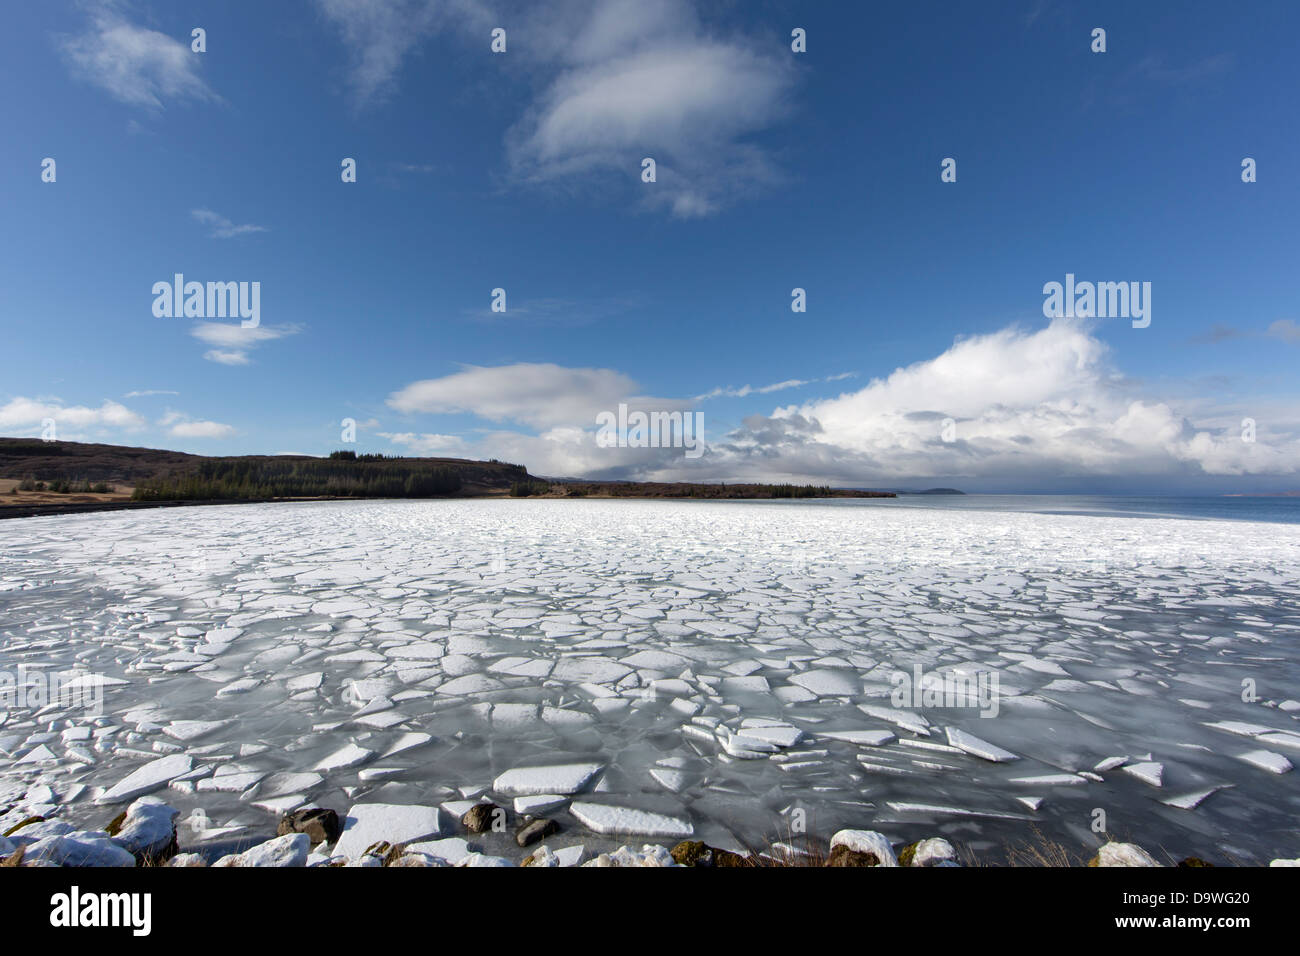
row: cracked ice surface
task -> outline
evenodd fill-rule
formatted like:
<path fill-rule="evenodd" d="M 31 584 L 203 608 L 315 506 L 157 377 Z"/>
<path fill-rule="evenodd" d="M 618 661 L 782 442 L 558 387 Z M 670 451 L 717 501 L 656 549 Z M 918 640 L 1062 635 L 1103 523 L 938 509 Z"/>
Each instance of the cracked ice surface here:
<path fill-rule="evenodd" d="M 794 807 L 823 838 L 841 829 L 881 830 L 898 840 L 942 833 L 971 847 L 1025 837 L 1025 820 L 1074 847 L 1090 842 L 1091 809 L 1103 806 L 1114 833 L 1204 856 L 1214 847 L 1254 861 L 1299 853 L 1300 774 L 1290 772 L 1300 748 L 1300 527 L 1251 523 L 1049 515 L 811 503 L 508 500 L 251 505 L 9 520 L 0 525 L 0 672 L 32 675 L 77 670 L 107 678 L 102 716 L 65 703 L 0 702 L 0 831 L 32 812 L 99 828 L 128 800 L 153 791 L 182 809 L 182 843 L 270 833 L 278 813 L 306 804 L 439 806 L 457 816 L 479 799 L 546 808 L 570 830 L 685 832 L 730 847 L 788 832 Z M 997 716 L 984 719 L 973 699 L 892 701 L 893 679 L 922 673 L 998 680 Z"/>

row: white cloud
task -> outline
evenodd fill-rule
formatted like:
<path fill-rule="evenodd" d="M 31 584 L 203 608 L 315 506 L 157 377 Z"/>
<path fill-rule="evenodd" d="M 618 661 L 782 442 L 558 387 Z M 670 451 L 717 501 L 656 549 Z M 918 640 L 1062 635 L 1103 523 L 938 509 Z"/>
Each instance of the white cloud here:
<path fill-rule="evenodd" d="M 169 432 L 173 437 L 188 438 L 212 438 L 219 439 L 231 437 L 236 434 L 236 429 L 232 426 L 211 421 L 185 421 L 173 425 Z"/>
<path fill-rule="evenodd" d="M 214 349 L 205 352 L 203 357 L 207 360 L 220 364 L 235 366 L 250 365 L 251 360 L 246 352 L 237 350 L 228 350 Z"/>
<path fill-rule="evenodd" d="M 195 420 L 184 412 L 168 409 L 158 421 L 158 425 L 169 429 L 169 433 L 172 437 L 191 438 L 224 438 L 233 436 L 237 431 L 231 426 L 206 420 Z"/>
<path fill-rule="evenodd" d="M 217 238 L 233 238 L 238 236 L 267 231 L 265 227 L 253 224 L 236 225 L 230 220 L 208 209 L 194 209 L 191 213 L 195 220 L 211 227 L 210 237 Z"/>
<path fill-rule="evenodd" d="M 386 403 L 400 412 L 453 413 L 467 412 L 494 422 L 515 422 L 537 428 L 574 424 L 594 424 L 598 412 L 615 408 L 636 391 L 636 384 L 623 374 L 607 369 L 568 368 L 552 364 L 522 364 L 494 367 L 470 367 L 448 376 L 415 382 L 393 393 Z"/>
<path fill-rule="evenodd" d="M 1294 320 L 1282 319 L 1271 323 L 1265 333 L 1269 336 L 1293 344 L 1300 343 L 1300 326 Z"/>
<path fill-rule="evenodd" d="M 85 406 L 68 406 L 57 400 L 16 397 L 0 407 L 0 430 L 8 432 L 31 430 L 39 432 L 45 419 L 53 419 L 59 438 L 72 437 L 72 430 L 65 437 L 64 430 L 89 429 L 135 429 L 145 425 L 145 418 L 119 403 L 106 400 L 97 408 Z"/>
<path fill-rule="evenodd" d="M 491 28 L 507 27 L 509 63 L 532 88 L 531 100 L 506 135 L 507 159 L 513 182 L 587 188 L 598 174 L 609 183 L 636 183 L 640 202 L 684 219 L 706 216 L 760 187 L 780 182 L 781 173 L 766 151 L 753 143 L 750 136 L 769 128 L 784 116 L 797 76 L 787 34 L 777 29 L 759 38 L 722 34 L 702 24 L 690 0 L 568 0 L 506 5 L 509 15 L 493 13 L 474 0 L 316 0 L 324 18 L 338 30 L 350 54 L 353 97 L 358 107 L 384 99 L 393 91 L 403 62 L 432 35 L 453 30 L 482 57 L 488 55 Z M 657 161 L 657 182 L 640 184 L 641 160 L 648 155 Z"/>
<path fill-rule="evenodd" d="M 757 186 L 778 181 L 781 175 L 765 152 L 744 138 L 772 125 L 784 115 L 795 78 L 791 57 L 778 36 L 765 41 L 716 37 L 702 29 L 691 6 L 681 0 L 600 0 L 594 3 L 570 3 L 560 8 L 574 13 L 586 8 L 586 21 L 576 31 L 560 20 L 566 27 L 553 44 L 562 68 L 507 138 L 513 173 L 524 182 L 566 181 L 600 172 L 638 183 L 647 204 L 665 207 L 680 218 L 705 216 Z M 648 156 L 656 160 L 657 183 L 640 184 L 641 160 Z"/>
<path fill-rule="evenodd" d="M 1059 319 L 1037 332 L 1012 328 L 959 341 L 941 355 L 898 370 L 850 394 L 778 409 L 769 417 L 756 416 L 717 450 L 720 459 L 755 467 L 781 467 L 788 473 L 862 480 L 887 480 L 931 476 L 965 476 L 986 478 L 1203 474 L 1288 474 L 1300 470 L 1300 421 L 1273 421 L 1273 432 L 1252 443 L 1241 440 L 1241 426 L 1205 407 L 1180 411 L 1157 396 L 1140 395 L 1110 364 L 1107 348 L 1082 324 Z M 944 419 L 953 420 L 953 441 L 944 441 Z M 1188 418 L 1194 414 L 1203 419 L 1199 426 Z"/>
<path fill-rule="evenodd" d="M 468 445 L 461 436 L 429 433 L 397 433 L 379 432 L 378 435 L 396 445 L 401 446 L 419 456 L 436 457 L 459 456 Z"/>
<path fill-rule="evenodd" d="M 129 23 L 111 2 L 102 2 L 91 8 L 89 28 L 81 35 L 61 37 L 61 47 L 65 57 L 78 75 L 104 89 L 121 102 L 157 110 L 163 108 L 165 101 L 220 101 L 198 74 L 202 56 L 191 52 L 188 36 L 184 42 L 165 34 Z"/>
<path fill-rule="evenodd" d="M 198 322 L 191 328 L 191 335 L 214 348 L 204 353 L 204 358 L 215 363 L 234 366 L 247 365 L 251 362 L 248 351 L 263 343 L 296 334 L 300 329 L 295 325 L 242 327 L 242 324 L 217 322 Z"/>
<path fill-rule="evenodd" d="M 837 381 L 852 377 L 854 373 L 841 373 L 836 375 L 814 380 L 791 379 L 759 387 L 755 387 L 747 384 L 740 387 L 716 387 L 708 392 L 695 397 L 696 402 L 719 397 L 746 397 L 752 394 L 768 394 L 789 389 L 802 387 L 819 382 L 830 382 Z"/>
<path fill-rule="evenodd" d="M 472 0 L 317 0 L 317 7 L 328 22 L 338 30 L 350 55 L 350 81 L 354 103 L 359 107 L 385 100 L 395 88 L 397 76 L 406 57 L 422 42 L 439 31 L 451 27 L 477 32 L 486 52 L 490 19 L 483 5 Z"/>
<path fill-rule="evenodd" d="M 632 398 L 637 385 L 617 371 L 538 365 L 474 368 L 444 378 L 415 383 L 389 397 L 389 404 L 403 412 L 469 412 L 494 422 L 514 422 L 537 430 L 535 435 L 507 429 L 489 432 L 457 448 L 460 455 L 524 462 L 534 474 L 656 480 L 791 480 L 859 486 L 897 485 L 934 477 L 978 479 L 983 485 L 1113 477 L 1154 479 L 1262 475 L 1282 476 L 1300 473 L 1300 411 L 1285 403 L 1245 409 L 1204 399 L 1179 401 L 1142 392 L 1112 366 L 1108 349 L 1084 323 L 1058 319 L 1038 331 L 1013 328 L 961 340 L 937 356 L 894 371 L 855 390 L 752 416 L 727 435 L 704 429 L 704 456 L 686 460 L 681 449 L 600 448 L 596 443 L 595 412 L 614 409 L 620 401 L 666 409 L 687 407 L 686 403 Z M 1257 418 L 1255 441 L 1242 441 L 1244 417 Z M 952 422 L 951 442 L 944 439 L 946 419 Z"/>
<path fill-rule="evenodd" d="M 170 390 L 148 389 L 146 390 L 134 390 L 127 393 L 123 396 L 127 398 L 140 397 L 146 397 L 162 395 L 168 395 L 175 396 L 180 394 L 178 391 Z"/>

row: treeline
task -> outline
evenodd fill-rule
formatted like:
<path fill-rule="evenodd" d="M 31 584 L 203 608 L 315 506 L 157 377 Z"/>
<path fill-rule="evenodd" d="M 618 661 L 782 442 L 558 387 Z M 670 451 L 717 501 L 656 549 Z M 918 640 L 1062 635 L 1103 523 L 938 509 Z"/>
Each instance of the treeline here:
<path fill-rule="evenodd" d="M 511 495 L 517 497 L 548 494 L 566 497 L 686 498 L 705 499 L 784 499 L 850 497 L 895 497 L 892 493 L 869 492 L 812 485 L 742 483 L 738 484 L 717 483 L 607 482 L 567 482 L 550 485 L 531 482 L 518 482 L 511 486 Z"/>
<path fill-rule="evenodd" d="M 33 492 L 48 492 L 66 494 L 109 493 L 113 491 L 113 487 L 104 481 L 92 483 L 86 479 L 71 480 L 57 479 L 48 482 L 36 480 L 33 476 L 28 476 L 15 487 L 14 491 Z"/>
<path fill-rule="evenodd" d="M 335 452 L 329 459 L 209 459 L 200 461 L 194 469 L 178 474 L 168 474 L 143 481 L 136 485 L 133 499 L 145 501 L 172 500 L 243 500 L 288 497 L 369 497 L 424 498 L 454 495 L 461 491 L 462 481 L 457 470 L 406 459 Z"/>
<path fill-rule="evenodd" d="M 649 483 L 608 483 L 588 484 L 584 483 L 573 486 L 566 486 L 566 491 L 578 492 L 582 495 L 608 495 L 618 497 L 648 497 L 723 499 L 805 498 L 830 497 L 834 494 L 828 486 L 797 486 L 790 484 L 777 485 L 749 484 Z"/>
<path fill-rule="evenodd" d="M 522 497 L 542 495 L 548 494 L 551 490 L 550 484 L 545 482 L 523 481 L 511 482 L 509 493 L 510 497 Z"/>
<path fill-rule="evenodd" d="M 0 456 L 26 457 L 31 456 L 47 457 L 52 456 L 60 456 L 64 454 L 64 449 L 58 442 L 37 440 L 27 441 L 16 439 L 11 439 L 0 442 Z"/>

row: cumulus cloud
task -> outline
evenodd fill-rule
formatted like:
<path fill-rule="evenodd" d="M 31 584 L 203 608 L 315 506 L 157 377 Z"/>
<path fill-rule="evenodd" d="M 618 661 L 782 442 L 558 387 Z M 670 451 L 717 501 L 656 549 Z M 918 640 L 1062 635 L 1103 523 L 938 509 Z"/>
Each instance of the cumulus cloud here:
<path fill-rule="evenodd" d="M 704 455 L 688 460 L 680 448 L 608 448 L 597 445 L 594 414 L 626 401 L 635 407 L 687 409 L 686 401 L 632 399 L 636 384 L 610 369 L 569 369 L 553 365 L 472 368 L 452 376 L 414 384 L 394 394 L 388 403 L 402 412 L 468 412 L 494 422 L 529 426 L 535 433 L 506 429 L 487 432 L 456 448 L 460 454 L 525 462 L 535 474 L 656 480 L 794 480 L 855 486 L 900 485 L 935 477 L 976 479 L 986 485 L 1081 478 L 1293 475 L 1300 471 L 1300 414 L 1283 406 L 1256 410 L 1260 420 L 1247 429 L 1241 408 L 1214 405 L 1210 397 L 1190 403 L 1141 392 L 1113 366 L 1108 350 L 1084 322 L 1061 319 L 1035 330 L 1014 327 L 957 341 L 941 354 L 899 369 L 858 389 L 750 416 L 726 434 L 704 427 Z"/>
<path fill-rule="evenodd" d="M 143 427 L 145 418 L 119 403 L 105 399 L 98 408 L 78 405 L 65 405 L 58 400 L 15 397 L 0 407 L 0 431 L 12 433 L 25 431 L 39 433 L 45 420 L 53 419 L 59 438 L 71 438 L 78 430 L 93 429 L 119 429 L 128 430 Z"/>
<path fill-rule="evenodd" d="M 184 412 L 168 409 L 164 415 L 159 419 L 157 424 L 168 429 L 168 434 L 173 437 L 186 438 L 228 438 L 236 434 L 236 430 L 233 426 L 206 420 L 196 420 Z"/>
<path fill-rule="evenodd" d="M 159 32 L 132 24 L 122 15 L 116 3 L 102 2 L 91 6 L 89 27 L 80 35 L 61 37 L 60 45 L 65 58 L 76 74 L 110 93 L 113 97 L 128 105 L 160 110 L 166 101 L 216 101 L 220 99 L 198 74 L 202 58 L 191 51 L 187 37 L 185 42 Z"/>
<path fill-rule="evenodd" d="M 773 411 L 772 415 L 751 420 L 717 449 L 721 458 L 764 468 L 778 463 L 787 473 L 887 480 L 938 475 L 990 478 L 1187 474 L 1286 474 L 1300 469 L 1296 421 L 1280 421 L 1270 440 L 1243 441 L 1240 421 L 1198 425 L 1170 402 L 1139 394 L 1110 364 L 1107 347 L 1082 323 L 1058 319 L 1037 332 L 1014 328 L 959 341 L 939 356 L 901 369 L 854 392 Z"/>
<path fill-rule="evenodd" d="M 513 175 L 525 182 L 571 181 L 603 172 L 629 181 L 639 177 L 643 157 L 655 158 L 657 182 L 642 186 L 646 201 L 684 219 L 705 216 L 754 188 L 779 181 L 781 174 L 768 155 L 746 138 L 776 123 L 785 113 L 796 76 L 787 50 L 779 40 L 757 41 L 742 37 L 718 37 L 702 27 L 691 3 L 679 0 L 576 0 L 559 6 L 571 16 L 551 23 L 581 23 L 550 42 L 557 69 L 535 102 L 507 136 Z"/>

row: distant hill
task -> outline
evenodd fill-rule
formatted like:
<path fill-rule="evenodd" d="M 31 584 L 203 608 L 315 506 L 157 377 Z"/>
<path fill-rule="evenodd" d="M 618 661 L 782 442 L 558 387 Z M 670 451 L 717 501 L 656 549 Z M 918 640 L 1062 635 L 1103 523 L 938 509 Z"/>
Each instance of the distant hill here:
<path fill-rule="evenodd" d="M 0 509 L 7 514 L 36 514 L 181 501 L 240 501 L 328 497 L 459 497 L 506 494 L 518 483 L 535 481 L 523 465 L 449 458 L 409 458 L 339 452 L 328 458 L 297 455 L 201 456 L 166 450 L 88 443 L 0 438 Z"/>
<path fill-rule="evenodd" d="M 324 498 L 407 498 L 505 496 L 520 497 L 769 498 L 893 497 L 893 493 L 830 488 L 826 486 L 702 483 L 552 481 L 529 474 L 525 466 L 498 461 L 390 456 L 338 450 L 326 458 L 300 455 L 202 456 L 167 450 L 101 444 L 0 437 L 0 516 L 8 517 L 181 503 L 226 502 Z"/>
<path fill-rule="evenodd" d="M 965 495 L 965 492 L 952 488 L 933 488 L 924 490 L 897 491 L 897 494 L 902 495 Z"/>

